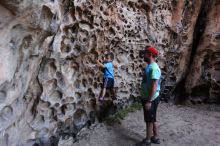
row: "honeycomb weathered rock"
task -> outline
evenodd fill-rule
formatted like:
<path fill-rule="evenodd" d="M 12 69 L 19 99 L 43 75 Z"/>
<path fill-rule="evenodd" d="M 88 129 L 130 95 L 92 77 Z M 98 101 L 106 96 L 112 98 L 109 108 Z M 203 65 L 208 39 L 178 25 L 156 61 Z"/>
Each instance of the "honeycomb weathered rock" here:
<path fill-rule="evenodd" d="M 189 1 L 163 0 L 159 1 L 151 0 L 68 0 L 39 0 L 31 1 L 1 0 L 0 5 L 0 73 L 0 145 L 4 146 L 25 145 L 31 145 L 36 142 L 42 145 L 58 144 L 54 137 L 75 137 L 79 130 L 95 120 L 95 98 L 99 97 L 102 81 L 102 72 L 95 66 L 94 61 L 97 57 L 102 58 L 106 52 L 111 51 L 115 54 L 114 62 L 118 67 L 115 71 L 117 97 L 119 102 L 124 103 L 128 100 L 139 96 L 139 89 L 142 73 L 143 60 L 138 57 L 139 51 L 147 45 L 152 45 L 159 49 L 160 55 L 158 62 L 163 71 L 162 90 L 162 96 L 168 98 L 178 94 L 199 98 L 204 95 L 213 101 L 219 100 L 219 87 L 220 81 L 219 68 L 219 33 L 220 29 L 217 25 L 220 19 L 218 14 L 219 4 L 218 0 L 208 1 Z M 207 23 L 203 26 L 198 25 L 199 21 Z M 101 56 L 97 56 L 97 51 L 101 52 Z M 202 37 L 198 41 L 198 34 Z M 205 20 L 200 20 L 203 15 Z M 201 28 L 203 33 L 198 33 Z"/>

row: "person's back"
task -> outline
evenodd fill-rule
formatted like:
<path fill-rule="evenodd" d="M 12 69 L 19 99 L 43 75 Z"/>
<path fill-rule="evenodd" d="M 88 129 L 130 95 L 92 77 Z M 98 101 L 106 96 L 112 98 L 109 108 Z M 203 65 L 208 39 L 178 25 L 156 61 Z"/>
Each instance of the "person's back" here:
<path fill-rule="evenodd" d="M 106 89 L 110 89 L 112 92 L 114 94 L 112 99 L 116 99 L 114 91 L 114 67 L 112 62 L 114 58 L 114 54 L 112 53 L 108 53 L 107 55 L 106 53 L 105 63 L 103 64 L 98 61 L 97 62 L 99 65 L 100 66 L 104 69 L 103 82 L 101 96 L 100 95 L 99 99 L 101 102 L 104 98 L 106 93 Z"/>
<path fill-rule="evenodd" d="M 112 61 L 110 62 L 104 63 L 105 68 L 104 69 L 104 78 L 110 78 L 114 79 L 114 69 Z"/>

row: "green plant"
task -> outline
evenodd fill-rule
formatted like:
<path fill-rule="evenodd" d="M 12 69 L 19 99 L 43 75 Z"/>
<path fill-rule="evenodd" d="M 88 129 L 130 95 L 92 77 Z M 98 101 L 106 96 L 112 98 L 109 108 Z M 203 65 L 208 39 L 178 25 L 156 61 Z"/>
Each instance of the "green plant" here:
<path fill-rule="evenodd" d="M 141 109 L 142 107 L 143 106 L 139 103 L 134 103 L 129 106 L 123 109 L 118 111 L 113 115 L 110 116 L 105 119 L 105 121 L 108 125 L 112 125 L 117 123 L 118 124 L 122 123 L 121 122 L 121 120 L 122 120 L 129 114 L 127 113 L 134 112 Z"/>

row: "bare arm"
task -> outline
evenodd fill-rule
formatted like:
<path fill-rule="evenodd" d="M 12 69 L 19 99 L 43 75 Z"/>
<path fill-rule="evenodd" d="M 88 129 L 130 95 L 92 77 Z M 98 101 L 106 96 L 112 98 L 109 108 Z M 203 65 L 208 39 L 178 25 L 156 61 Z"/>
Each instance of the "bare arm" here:
<path fill-rule="evenodd" d="M 152 98 L 155 94 L 156 93 L 158 80 L 152 79 L 151 82 L 151 86 L 149 95 L 148 99 L 150 100 L 147 102 L 146 101 L 145 108 L 146 110 L 150 110 L 151 108 L 151 100 Z"/>
<path fill-rule="evenodd" d="M 119 67 L 115 64 L 113 64 L 114 68 L 118 68 Z"/>
<path fill-rule="evenodd" d="M 155 94 L 157 89 L 158 81 L 159 80 L 153 79 L 151 81 L 151 86 L 149 96 L 149 100 L 153 99 L 152 98 Z"/>
<path fill-rule="evenodd" d="M 99 60 L 96 60 L 96 62 L 98 65 L 99 66 L 102 68 L 106 68 L 105 67 Z M 98 56 L 100 55 L 100 51 L 96 50 L 95 52 L 96 52 Z"/>
<path fill-rule="evenodd" d="M 96 62 L 100 67 L 105 68 L 105 66 L 97 60 L 96 61 Z"/>

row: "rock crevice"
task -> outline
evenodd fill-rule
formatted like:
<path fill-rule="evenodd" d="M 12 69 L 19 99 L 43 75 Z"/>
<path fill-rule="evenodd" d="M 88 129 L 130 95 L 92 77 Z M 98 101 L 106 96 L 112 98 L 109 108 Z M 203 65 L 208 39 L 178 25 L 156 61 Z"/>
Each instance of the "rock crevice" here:
<path fill-rule="evenodd" d="M 60 137 L 70 136 L 74 138 L 83 127 L 91 125 L 96 119 L 97 104 L 96 99 L 100 93 L 102 81 L 102 71 L 97 68 L 94 62 L 97 58 L 102 59 L 108 51 L 114 52 L 115 58 L 114 62 L 118 67 L 115 71 L 115 88 L 117 95 L 117 108 L 122 108 L 140 96 L 139 92 L 140 84 L 142 79 L 143 59 L 139 57 L 139 51 L 148 45 L 156 47 L 160 53 L 160 57 L 156 59 L 162 70 L 162 77 L 161 96 L 165 99 L 187 99 L 198 102 L 207 101 L 213 103 L 219 102 L 220 92 L 219 86 L 220 82 L 220 61 L 219 42 L 220 30 L 219 26 L 220 16 L 218 12 L 220 5 L 218 0 L 208 1 L 189 1 L 163 0 L 159 2 L 154 0 L 143 1 L 137 0 L 116 0 L 38 0 L 34 1 L 10 0 L 1 0 L 0 5 L 0 77 L 0 145 L 21 146 L 38 144 L 43 145 L 56 145 Z M 106 103 L 108 107 L 113 103 Z M 97 52 L 102 53 L 99 57 Z"/>

